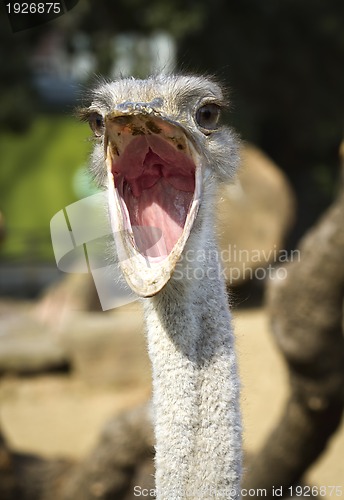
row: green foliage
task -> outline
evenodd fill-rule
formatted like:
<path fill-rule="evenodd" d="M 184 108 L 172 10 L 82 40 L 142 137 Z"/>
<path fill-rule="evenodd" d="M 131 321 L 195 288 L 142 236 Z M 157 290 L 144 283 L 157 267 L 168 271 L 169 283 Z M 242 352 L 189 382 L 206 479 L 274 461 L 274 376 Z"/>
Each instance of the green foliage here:
<path fill-rule="evenodd" d="M 20 258 L 53 258 L 50 239 L 49 221 L 55 213 L 76 200 L 78 196 L 73 192 L 72 181 L 77 169 L 86 164 L 90 146 L 86 139 L 89 135 L 87 126 L 80 124 L 73 118 L 55 117 L 38 117 L 27 134 L 19 136 L 10 131 L 0 136 L 1 164 L 0 177 L 0 209 L 4 215 L 6 224 L 7 236 L 1 252 L 2 257 Z"/>

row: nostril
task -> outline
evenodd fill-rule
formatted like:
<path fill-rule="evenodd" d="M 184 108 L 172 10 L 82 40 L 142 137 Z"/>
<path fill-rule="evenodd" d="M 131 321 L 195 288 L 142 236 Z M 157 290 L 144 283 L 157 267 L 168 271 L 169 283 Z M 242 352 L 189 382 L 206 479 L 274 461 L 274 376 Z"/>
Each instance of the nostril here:
<path fill-rule="evenodd" d="M 133 120 L 133 116 L 131 115 L 122 115 L 120 116 L 115 117 L 111 118 L 110 116 L 111 121 L 120 125 L 125 125 L 132 122 Z"/>

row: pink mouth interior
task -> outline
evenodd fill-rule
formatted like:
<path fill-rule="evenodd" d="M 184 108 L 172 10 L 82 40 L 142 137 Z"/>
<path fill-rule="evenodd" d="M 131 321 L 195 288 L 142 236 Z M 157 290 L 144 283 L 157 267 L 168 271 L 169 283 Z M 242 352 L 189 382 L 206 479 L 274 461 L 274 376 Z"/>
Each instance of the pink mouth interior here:
<path fill-rule="evenodd" d="M 179 151 L 165 140 L 155 135 L 142 135 L 131 140 L 117 162 L 113 163 L 112 170 L 115 185 L 120 196 L 124 218 L 127 208 L 136 245 L 140 253 L 156 261 L 162 260 L 170 253 L 182 234 L 195 189 L 195 166 L 192 160 L 184 153 Z M 126 228 L 130 229 L 128 223 Z"/>

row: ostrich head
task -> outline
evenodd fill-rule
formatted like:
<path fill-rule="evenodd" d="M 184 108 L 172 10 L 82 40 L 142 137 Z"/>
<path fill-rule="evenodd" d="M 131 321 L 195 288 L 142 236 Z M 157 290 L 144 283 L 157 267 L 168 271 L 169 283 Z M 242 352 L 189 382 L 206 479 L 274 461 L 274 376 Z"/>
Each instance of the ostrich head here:
<path fill-rule="evenodd" d="M 170 279 L 178 260 L 190 240 L 190 235 L 200 235 L 206 223 L 206 205 L 213 202 L 215 184 L 233 178 L 236 166 L 236 142 L 231 131 L 220 124 L 221 109 L 227 104 L 220 86 L 210 79 L 191 76 L 158 76 L 145 80 L 123 79 L 101 85 L 93 91 L 91 106 L 81 112 L 83 118 L 88 119 L 96 140 L 92 161 L 93 173 L 100 184 L 108 189 L 110 218 L 121 269 L 130 287 L 140 296 L 149 297 L 159 292 Z"/>

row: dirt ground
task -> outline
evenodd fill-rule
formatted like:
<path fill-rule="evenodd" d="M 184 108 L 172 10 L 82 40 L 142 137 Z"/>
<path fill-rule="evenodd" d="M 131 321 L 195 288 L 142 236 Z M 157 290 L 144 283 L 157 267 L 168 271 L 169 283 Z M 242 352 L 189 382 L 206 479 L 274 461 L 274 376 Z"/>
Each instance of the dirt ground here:
<path fill-rule="evenodd" d="M 79 458 L 85 456 L 95 443 L 102 424 L 112 415 L 146 400 L 150 394 L 150 387 L 146 376 L 138 371 L 136 381 L 124 387 L 93 387 L 75 375 L 49 375 L 27 378 L 7 377 L 0 379 L 0 425 L 11 446 L 17 450 L 42 454 L 47 457 L 60 456 Z M 282 409 L 287 393 L 287 374 L 269 334 L 267 317 L 263 309 L 249 309 L 235 313 L 234 319 L 242 383 L 242 404 L 244 427 L 244 447 L 249 452 L 257 451 L 276 422 Z M 330 444 L 326 453 L 310 471 L 307 478 L 309 482 L 321 486 L 335 485 L 344 487 L 344 424 Z"/>

